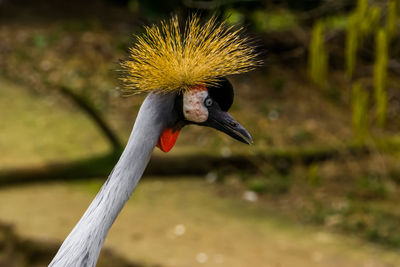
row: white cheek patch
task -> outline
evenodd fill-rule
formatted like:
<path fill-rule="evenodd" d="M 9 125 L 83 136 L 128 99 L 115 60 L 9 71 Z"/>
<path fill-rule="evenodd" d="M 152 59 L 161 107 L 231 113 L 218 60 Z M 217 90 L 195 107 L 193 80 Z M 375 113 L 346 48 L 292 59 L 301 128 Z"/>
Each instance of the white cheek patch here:
<path fill-rule="evenodd" d="M 208 95 L 208 90 L 201 88 L 194 88 L 187 91 L 183 93 L 183 110 L 184 116 L 187 120 L 198 123 L 205 122 L 208 118 L 208 109 L 203 105 L 204 101 Z"/>

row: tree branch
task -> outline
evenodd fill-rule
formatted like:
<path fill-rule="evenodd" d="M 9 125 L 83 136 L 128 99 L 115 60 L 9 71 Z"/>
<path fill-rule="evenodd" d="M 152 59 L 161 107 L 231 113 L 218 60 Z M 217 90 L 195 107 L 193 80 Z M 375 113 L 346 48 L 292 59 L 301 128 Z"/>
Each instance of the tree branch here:
<path fill-rule="evenodd" d="M 70 89 L 64 86 L 50 85 L 49 86 L 56 88 L 60 93 L 71 100 L 76 106 L 90 117 L 95 123 L 110 143 L 115 151 L 121 150 L 122 146 L 118 137 L 96 109 L 87 99 L 82 96 L 77 94 Z"/>

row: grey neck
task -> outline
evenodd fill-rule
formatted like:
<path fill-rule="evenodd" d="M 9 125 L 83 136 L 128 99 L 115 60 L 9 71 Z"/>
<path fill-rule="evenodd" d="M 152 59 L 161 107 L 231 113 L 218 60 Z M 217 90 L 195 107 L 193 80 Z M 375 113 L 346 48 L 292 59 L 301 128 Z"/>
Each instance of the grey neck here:
<path fill-rule="evenodd" d="M 87 266 L 95 266 L 103 243 L 110 228 L 124 205 L 132 193 L 141 177 L 147 165 L 154 148 L 162 131 L 169 122 L 174 103 L 175 95 L 151 94 L 147 96 L 140 109 L 127 145 L 114 169 L 105 183 L 83 216 L 63 243 L 58 252 L 52 261 L 49 266 L 57 267 L 72 266 L 86 267 Z"/>

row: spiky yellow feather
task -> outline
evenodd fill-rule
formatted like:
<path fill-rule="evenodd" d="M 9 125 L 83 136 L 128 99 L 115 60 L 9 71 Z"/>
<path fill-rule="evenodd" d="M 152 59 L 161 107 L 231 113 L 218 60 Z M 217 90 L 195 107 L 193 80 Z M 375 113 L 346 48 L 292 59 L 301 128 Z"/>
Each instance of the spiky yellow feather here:
<path fill-rule="evenodd" d="M 125 86 L 124 91 L 129 94 L 134 94 L 144 92 L 160 92 L 183 91 L 193 86 L 201 84 L 214 84 L 222 77 L 233 74 L 237 74 L 249 71 L 260 65 L 257 55 L 248 38 L 241 37 L 242 28 L 235 29 L 224 22 L 218 22 L 214 16 L 202 25 L 198 16 L 194 16 L 189 19 L 183 32 L 180 29 L 178 19 L 175 15 L 168 21 L 162 21 L 160 26 L 146 27 L 143 35 L 138 37 L 134 46 L 130 49 L 129 58 L 121 63 L 125 75 L 121 79 Z"/>

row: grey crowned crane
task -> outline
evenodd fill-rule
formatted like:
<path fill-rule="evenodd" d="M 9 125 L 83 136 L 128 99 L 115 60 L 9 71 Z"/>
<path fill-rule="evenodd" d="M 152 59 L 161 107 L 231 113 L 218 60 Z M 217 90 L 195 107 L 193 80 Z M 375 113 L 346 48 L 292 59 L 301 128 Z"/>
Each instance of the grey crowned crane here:
<path fill-rule="evenodd" d="M 121 63 L 124 74 L 121 79 L 127 93 L 148 93 L 140 109 L 127 144 L 117 164 L 89 207 L 63 243 L 49 266 L 58 267 L 78 267 L 95 266 L 102 246 L 110 228 L 142 176 L 153 150 L 156 146 L 166 153 L 174 146 L 181 129 L 186 125 L 193 124 L 215 128 L 244 143 L 250 144 L 252 140 L 250 134 L 227 112 L 233 101 L 233 88 L 225 76 L 245 72 L 251 70 L 260 64 L 254 49 L 247 38 L 241 37 L 242 29 L 235 29 L 224 22 L 217 22 L 215 16 L 202 24 L 198 16 L 191 16 L 182 31 L 176 16 L 158 26 L 146 27 L 143 35 L 138 37 L 134 46 L 130 49 L 129 58 Z"/>

